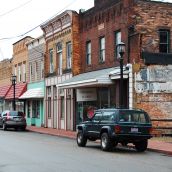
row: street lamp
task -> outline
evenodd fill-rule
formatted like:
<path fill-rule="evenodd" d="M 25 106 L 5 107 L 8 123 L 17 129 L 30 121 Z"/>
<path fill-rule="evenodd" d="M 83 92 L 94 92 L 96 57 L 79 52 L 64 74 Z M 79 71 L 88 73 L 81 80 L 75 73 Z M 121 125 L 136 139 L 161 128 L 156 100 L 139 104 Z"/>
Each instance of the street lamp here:
<path fill-rule="evenodd" d="M 13 108 L 14 112 L 16 109 L 15 96 L 15 90 L 16 80 L 17 76 L 16 75 L 12 75 L 11 78 L 13 89 Z"/>
<path fill-rule="evenodd" d="M 122 42 L 118 44 L 117 47 L 117 57 L 120 61 L 120 81 L 119 94 L 119 98 L 120 108 L 123 108 L 124 104 L 123 106 L 123 56 L 125 52 L 125 47 L 126 47 L 125 43 Z"/>

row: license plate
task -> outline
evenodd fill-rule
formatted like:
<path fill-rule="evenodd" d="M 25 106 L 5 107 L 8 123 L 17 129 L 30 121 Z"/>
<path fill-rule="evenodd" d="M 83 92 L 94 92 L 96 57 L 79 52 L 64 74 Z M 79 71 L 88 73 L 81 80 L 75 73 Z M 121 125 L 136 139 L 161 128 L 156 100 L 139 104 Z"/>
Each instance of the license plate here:
<path fill-rule="evenodd" d="M 131 132 L 138 132 L 138 128 L 131 128 Z"/>
<path fill-rule="evenodd" d="M 13 120 L 17 121 L 20 121 L 20 118 L 16 118 Z"/>

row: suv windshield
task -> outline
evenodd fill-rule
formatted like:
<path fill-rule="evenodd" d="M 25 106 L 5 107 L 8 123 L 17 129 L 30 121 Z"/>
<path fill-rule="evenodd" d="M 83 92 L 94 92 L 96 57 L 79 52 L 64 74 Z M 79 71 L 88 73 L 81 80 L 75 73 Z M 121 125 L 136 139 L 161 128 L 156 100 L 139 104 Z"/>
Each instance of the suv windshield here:
<path fill-rule="evenodd" d="M 150 121 L 148 115 L 144 112 L 138 111 L 134 111 L 128 110 L 130 111 L 119 111 L 119 122 L 130 122 L 145 123 L 149 123 Z"/>
<path fill-rule="evenodd" d="M 23 116 L 23 112 L 14 111 L 10 111 L 10 116 Z"/>

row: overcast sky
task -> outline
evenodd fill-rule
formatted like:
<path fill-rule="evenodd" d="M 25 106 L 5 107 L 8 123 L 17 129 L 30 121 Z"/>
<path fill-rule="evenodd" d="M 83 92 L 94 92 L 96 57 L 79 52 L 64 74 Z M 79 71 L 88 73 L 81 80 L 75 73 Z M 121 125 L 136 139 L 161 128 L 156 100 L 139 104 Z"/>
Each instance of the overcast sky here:
<path fill-rule="evenodd" d="M 24 37 L 16 37 L 18 36 L 23 34 L 30 30 L 31 30 L 57 14 L 59 14 L 66 10 L 75 10 L 78 12 L 80 8 L 84 9 L 88 9 L 94 6 L 94 0 L 39 0 L 5 0 L 1 2 L 0 7 L 0 60 L 1 60 L 12 57 L 12 44 L 19 40 L 23 38 Z M 35 38 L 41 35 L 42 35 L 42 31 L 39 26 L 38 28 L 29 33 L 23 36 L 31 36 Z M 15 37 L 16 38 L 11 39 L 9 39 L 13 37 Z M 3 39 L 2 41 L 2 38 L 9 38 L 7 39 Z"/>
<path fill-rule="evenodd" d="M 23 38 L 19 36 L 29 31 L 38 26 L 44 22 L 57 14 L 59 14 L 64 11 L 68 9 L 79 11 L 79 9 L 88 9 L 94 6 L 94 0 L 39 0 L 5 0 L 1 2 L 0 7 L 0 60 L 13 57 L 12 56 L 12 44 L 19 40 Z M 38 28 L 32 31 L 23 36 L 31 36 L 35 38 L 41 35 L 42 35 L 42 31 L 39 26 Z M 172 0 L 164 0 L 167 1 L 172 2 Z M 7 38 L 8 39 L 3 39 L 3 38 Z"/>

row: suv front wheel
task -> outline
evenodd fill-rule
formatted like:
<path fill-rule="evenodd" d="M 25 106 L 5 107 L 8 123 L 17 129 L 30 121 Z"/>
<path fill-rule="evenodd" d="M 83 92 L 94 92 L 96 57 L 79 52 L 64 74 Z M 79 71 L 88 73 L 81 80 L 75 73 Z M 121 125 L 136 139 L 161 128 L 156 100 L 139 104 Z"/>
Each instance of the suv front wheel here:
<path fill-rule="evenodd" d="M 104 151 L 111 151 L 112 149 L 112 142 L 109 136 L 108 137 L 108 133 L 103 133 L 101 136 L 101 149 Z"/>
<path fill-rule="evenodd" d="M 85 147 L 87 142 L 87 138 L 84 136 L 83 131 L 78 131 L 77 136 L 77 142 L 78 146 L 83 147 Z"/>

